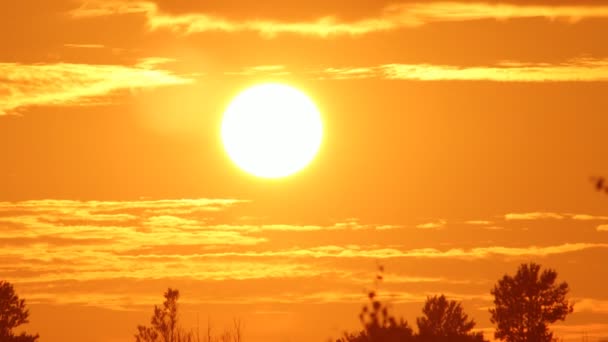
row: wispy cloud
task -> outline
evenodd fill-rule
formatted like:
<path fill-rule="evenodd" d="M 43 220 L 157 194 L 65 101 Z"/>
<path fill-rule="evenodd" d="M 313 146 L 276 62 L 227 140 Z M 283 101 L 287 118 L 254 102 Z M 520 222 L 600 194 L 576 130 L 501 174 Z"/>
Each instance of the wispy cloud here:
<path fill-rule="evenodd" d="M 357 79 L 372 78 L 398 80 L 431 81 L 486 81 L 509 82 L 566 82 L 589 81 L 608 81 L 608 59 L 577 58 L 561 63 L 542 63 L 502 62 L 495 65 L 468 67 L 445 65 L 419 64 L 390 64 L 368 67 L 354 67 L 328 68 L 317 73 L 320 79 Z"/>
<path fill-rule="evenodd" d="M 156 4 L 152 2 L 106 1 L 87 1 L 80 7 L 70 12 L 71 16 L 75 18 L 86 18 L 90 17 L 139 13 L 147 17 L 148 25 L 151 30 L 166 29 L 182 33 L 211 32 L 211 31 L 232 32 L 253 31 L 269 37 L 282 33 L 290 33 L 317 36 L 324 36 L 345 34 L 356 35 L 394 28 L 394 24 L 381 18 L 367 19 L 355 22 L 341 22 L 331 15 L 323 17 L 313 21 L 293 22 L 254 19 L 244 21 L 232 20 L 218 16 L 201 13 L 195 13 L 179 15 L 174 15 L 161 12 Z"/>
<path fill-rule="evenodd" d="M 119 15 L 139 13 L 145 13 L 155 11 L 157 10 L 157 6 L 153 2 L 139 1 L 126 1 L 114 0 L 104 1 L 98 0 L 96 1 L 84 1 L 80 7 L 70 12 L 72 16 L 80 18 L 94 17 L 114 15 Z"/>
<path fill-rule="evenodd" d="M 126 278 L 137 279 L 175 278 L 212 279 L 257 279 L 279 277 L 309 277 L 332 271 L 315 265 L 314 260 L 393 259 L 407 258 L 422 259 L 470 259 L 526 257 L 541 257 L 578 252 L 591 249 L 607 249 L 608 243 L 572 243 L 544 246 L 509 247 L 497 245 L 484 247 L 439 249 L 435 248 L 405 248 L 399 245 L 384 247 L 357 244 L 300 246 L 295 245 L 278 248 L 271 240 L 272 232 L 307 234 L 322 231 L 370 231 L 379 229 L 387 233 L 384 225 L 363 224 L 354 218 L 332 224 L 318 225 L 217 223 L 223 212 L 245 201 L 230 199 L 180 199 L 173 200 L 94 201 L 42 200 L 15 202 L 0 202 L 0 258 L 6 262 L 1 271 L 20 282 L 57 281 L 71 279 L 85 280 Z M 411 277 L 410 281 L 435 282 L 442 277 Z M 446 224 L 445 219 L 425 224 L 422 228 L 437 228 Z"/>
<path fill-rule="evenodd" d="M 217 223 L 217 218 L 223 215 L 223 211 L 248 201 L 232 199 L 199 199 L 145 200 L 117 201 L 37 200 L 17 202 L 0 202 L 0 258 L 6 262 L 1 271 L 22 282 L 74 279 L 105 279 L 124 278 L 147 279 L 151 278 L 240 279 L 283 277 L 298 277 L 316 275 L 322 271 L 303 262 L 294 262 L 255 251 L 270 241 L 265 232 L 287 232 L 297 234 L 308 232 L 340 230 L 374 230 L 378 225 L 363 224 L 353 219 L 325 225 L 265 224 Z M 252 260 L 237 260 L 240 254 L 226 255 L 225 262 L 217 260 L 221 252 L 239 250 L 245 248 L 252 250 L 241 255 L 258 254 L 259 258 Z M 271 266 L 267 258 L 274 259 Z M 319 247 L 323 251 L 328 248 Z"/>
<path fill-rule="evenodd" d="M 538 259 L 584 252 L 592 250 L 602 254 L 608 251 L 608 244 L 603 241 L 538 245 L 472 241 L 464 247 L 425 248 L 434 244 L 427 239 L 401 244 L 394 240 L 389 244 L 373 241 L 379 237 L 403 236 L 396 225 L 363 223 L 353 217 L 335 223 L 309 224 L 251 223 L 259 220 L 225 220 L 236 207 L 249 205 L 247 201 L 235 199 L 201 199 L 105 201 L 40 200 L 0 203 L 0 273 L 17 286 L 30 303 L 87 305 L 122 310 L 138 305 L 157 303 L 159 284 L 170 283 L 185 291 L 195 289 L 196 295 L 185 296 L 184 302 L 231 303 L 359 303 L 365 299 L 360 290 L 370 284 L 369 267 L 377 260 L 388 266 L 391 273 L 385 273 L 385 283 L 393 303 L 417 303 L 425 300 L 428 288 L 439 289 L 451 297 L 486 302 L 492 301 L 488 294 L 459 294 L 463 288 L 473 291 L 489 286 L 485 275 L 469 279 L 466 273 L 455 275 L 441 267 L 425 266 L 451 264 L 455 261 L 510 263 L 514 260 Z M 603 313 L 603 303 L 591 300 L 582 301 L 587 311 Z M 415 292 L 399 292 L 403 284 L 409 284 Z M 446 224 L 445 220 L 428 221 L 436 227 Z M 326 236 L 341 236 L 340 241 L 330 242 Z M 423 230 L 406 229 L 413 234 L 425 234 Z M 423 265 L 424 269 L 403 268 L 412 265 Z M 122 284 L 115 290 L 112 284 Z"/>
<path fill-rule="evenodd" d="M 360 291 L 328 290 L 318 290 L 299 293 L 294 293 L 290 291 L 284 291 L 252 296 L 240 294 L 235 294 L 229 297 L 221 297 L 206 293 L 201 293 L 194 298 L 188 297 L 179 301 L 187 304 L 271 304 L 333 304 L 340 303 L 359 304 L 365 300 L 366 295 Z M 94 292 L 84 293 L 76 293 L 72 292 L 58 299 L 56 294 L 44 293 L 33 293 L 28 296 L 28 303 L 75 304 L 79 305 L 103 307 L 119 310 L 132 310 L 132 300 L 129 296 L 111 293 L 98 293 Z M 431 293 L 423 292 L 391 291 L 390 294 L 380 294 L 380 297 L 394 304 L 415 303 L 423 303 Z M 451 299 L 462 300 L 491 300 L 490 296 L 479 293 L 446 293 Z M 137 306 L 158 304 L 158 296 L 138 294 Z M 282 313 L 272 311 L 271 313 Z"/>
<path fill-rule="evenodd" d="M 419 26 L 437 22 L 457 22 L 490 19 L 495 20 L 505 20 L 523 18 L 540 18 L 573 22 L 589 18 L 608 18 L 608 6 L 564 5 L 538 5 L 496 4 L 480 2 L 426 2 L 395 4 L 384 8 L 379 15 L 352 21 L 340 20 L 335 14 L 331 13 L 310 21 L 286 21 L 279 18 L 236 20 L 206 13 L 171 14 L 162 12 L 154 2 L 148 1 L 88 1 L 70 13 L 74 18 L 82 18 L 99 16 L 133 14 L 138 13 L 146 16 L 150 30 L 167 29 L 185 34 L 212 31 L 232 32 L 253 31 L 268 37 L 286 33 L 323 37 L 339 35 L 359 35 Z"/>
<path fill-rule="evenodd" d="M 509 221 L 520 220 L 541 220 L 554 219 L 558 220 L 565 219 L 569 219 L 577 221 L 604 221 L 608 220 L 608 216 L 595 215 L 583 214 L 567 213 L 549 212 L 527 212 L 525 213 L 508 213 L 504 215 L 505 220 Z"/>
<path fill-rule="evenodd" d="M 608 60 L 603 60 L 580 58 L 558 64 L 538 63 L 502 62 L 495 66 L 469 67 L 460 67 L 436 65 L 412 65 L 396 64 L 386 65 L 382 67 L 384 75 L 390 79 L 407 79 L 431 81 L 436 80 L 481 80 L 507 82 L 533 82 L 556 81 L 603 81 L 608 80 Z"/>
<path fill-rule="evenodd" d="M 237 204 L 249 202 L 245 200 L 229 199 L 170 199 L 156 200 L 148 199 L 125 201 L 90 201 L 60 200 L 49 199 L 45 200 L 34 200 L 15 202 L 0 202 L 0 214 L 7 212 L 21 212 L 26 211 L 36 213 L 56 212 L 70 216 L 75 215 L 79 216 L 82 215 L 89 219 L 96 219 L 100 217 L 104 217 L 104 213 L 137 210 L 141 210 L 153 213 L 165 213 L 168 211 L 174 211 L 180 213 L 198 211 L 218 211 Z"/>
<path fill-rule="evenodd" d="M 480 247 L 468 249 L 456 248 L 445 250 L 433 248 L 424 248 L 403 250 L 394 248 L 377 248 L 353 245 L 345 247 L 333 245 L 329 245 L 307 248 L 299 248 L 271 251 L 217 252 L 203 253 L 195 255 L 198 257 L 213 258 L 238 257 L 243 258 L 346 258 L 365 258 L 380 259 L 403 258 L 423 258 L 476 259 L 492 257 L 544 257 L 554 255 L 577 252 L 592 249 L 608 249 L 608 243 L 566 243 L 566 244 L 546 246 L 510 247 L 498 246 Z M 159 254 L 152 257 L 161 257 Z"/>
<path fill-rule="evenodd" d="M 0 115 L 7 114 L 29 106 L 52 105 L 82 105 L 104 103 L 108 102 L 107 96 L 118 91 L 176 85 L 191 83 L 192 79 L 176 75 L 168 71 L 157 68 L 157 59 L 147 60 L 133 66 L 76 64 L 67 63 L 43 64 L 0 63 Z"/>
<path fill-rule="evenodd" d="M 505 214 L 505 220 L 530 220 L 551 219 L 563 219 L 565 215 L 551 212 L 529 212 L 527 213 L 511 213 Z"/>
<path fill-rule="evenodd" d="M 600 225 L 596 227 L 596 230 L 599 231 L 608 231 L 608 224 L 602 224 L 604 225 Z"/>
<path fill-rule="evenodd" d="M 447 223 L 447 221 L 442 219 L 431 222 L 429 222 L 416 225 L 416 228 L 423 229 L 439 229 L 444 228 Z"/>
<path fill-rule="evenodd" d="M 468 21 L 489 19 L 498 20 L 505 20 L 523 18 L 541 18 L 553 20 L 563 20 L 574 22 L 589 18 L 608 18 L 608 6 L 570 5 L 525 5 L 504 3 L 440 1 L 407 3 L 391 5 L 385 9 L 385 17 L 392 18 L 397 22 L 403 25 L 411 25 L 416 26 L 436 22 Z"/>
<path fill-rule="evenodd" d="M 287 66 L 280 65 L 258 66 L 247 67 L 240 71 L 226 72 L 227 75 L 244 76 L 277 76 L 293 74 L 298 74 L 303 77 L 312 77 L 316 79 L 327 80 L 385 79 L 390 80 L 419 81 L 481 81 L 504 82 L 591 82 L 608 81 L 608 59 L 576 58 L 560 63 L 527 63 L 511 61 L 506 61 L 491 65 L 473 66 L 440 65 L 428 64 L 387 64 L 374 66 L 330 67 L 320 70 L 309 70 L 305 71 L 289 70 Z M 582 220 L 592 216 L 586 215 L 579 215 L 578 219 Z"/>
<path fill-rule="evenodd" d="M 571 218 L 574 220 L 587 221 L 601 221 L 608 220 L 608 216 L 589 215 L 587 214 L 571 214 Z"/>

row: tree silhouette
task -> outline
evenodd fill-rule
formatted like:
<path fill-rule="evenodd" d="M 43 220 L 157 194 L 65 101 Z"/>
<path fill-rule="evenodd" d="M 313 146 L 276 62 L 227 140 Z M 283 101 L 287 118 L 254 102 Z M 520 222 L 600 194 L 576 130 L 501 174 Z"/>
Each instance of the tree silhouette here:
<path fill-rule="evenodd" d="M 26 307 L 24 299 L 20 299 L 15 292 L 12 284 L 5 281 L 0 281 L 0 341 L 5 342 L 35 342 L 39 337 L 39 335 L 31 335 L 24 333 L 17 335 L 14 334 L 13 329 L 23 324 L 28 323 L 29 311 Z"/>
<path fill-rule="evenodd" d="M 375 282 L 375 289 L 368 292 L 368 296 L 369 303 L 362 308 L 359 318 L 363 326 L 363 331 L 353 334 L 345 334 L 342 338 L 337 340 L 337 342 L 404 342 L 413 340 L 413 331 L 407 322 L 402 318 L 398 320 L 390 314 L 388 305 L 381 302 L 378 298 L 378 285 L 383 279 L 383 272 L 384 270 L 382 266 L 378 266 L 378 271 Z"/>
<path fill-rule="evenodd" d="M 483 333 L 476 333 L 470 332 L 476 324 L 473 319 L 469 319 L 468 315 L 464 311 L 460 303 L 452 300 L 448 301 L 444 295 L 438 296 L 428 297 L 423 308 L 423 312 L 424 316 L 417 318 L 417 323 L 419 331 L 419 341 L 471 341 L 476 341 L 483 342 Z"/>
<path fill-rule="evenodd" d="M 151 319 L 151 326 L 137 326 L 138 333 L 135 336 L 135 342 L 201 342 L 198 328 L 195 335 L 194 331 L 187 331 L 179 326 L 178 302 L 179 298 L 179 290 L 169 288 L 164 294 L 165 302 L 164 300 L 162 307 L 155 306 L 153 315 Z M 207 331 L 206 342 L 242 342 L 242 324 L 241 320 L 234 318 L 232 329 L 225 329 L 220 336 L 212 336 L 211 331 L 211 324 L 208 322 Z"/>
<path fill-rule="evenodd" d="M 491 322 L 498 325 L 494 337 L 510 342 L 551 342 L 554 334 L 548 330 L 548 324 L 553 323 L 558 320 L 562 320 L 573 311 L 573 304 L 568 302 L 566 298 L 569 288 L 566 282 L 556 284 L 557 273 L 549 268 L 540 273 L 540 265 L 533 263 L 520 265 L 515 276 L 505 275 L 497 284 L 491 292 L 494 297 L 495 308 L 490 309 Z"/>
<path fill-rule="evenodd" d="M 178 307 L 177 302 L 179 298 L 179 291 L 169 288 L 164 294 L 165 300 L 162 307 L 154 306 L 154 313 L 151 319 L 151 326 L 144 326 L 140 325 L 137 327 L 138 332 L 135 336 L 136 342 L 178 342 L 193 341 L 193 334 L 187 333 L 178 327 Z"/>

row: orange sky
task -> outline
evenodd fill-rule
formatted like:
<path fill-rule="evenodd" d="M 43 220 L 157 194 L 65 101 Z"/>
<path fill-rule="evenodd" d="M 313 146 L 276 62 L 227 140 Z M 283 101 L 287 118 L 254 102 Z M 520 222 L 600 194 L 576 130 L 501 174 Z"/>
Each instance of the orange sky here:
<path fill-rule="evenodd" d="M 284 2 L 276 0 L 168 1 L 25 0 L 0 2 L 0 278 L 13 282 L 32 310 L 28 331 L 39 332 L 45 342 L 131 342 L 137 324 L 145 324 L 167 286 L 181 289 L 184 325 L 189 328 L 209 318 L 219 330 L 235 316 L 243 319 L 247 342 L 322 341 L 358 327 L 357 315 L 378 261 L 387 267 L 385 294 L 391 293 L 395 309 L 413 324 L 427 295 L 442 293 L 460 301 L 490 339 L 489 291 L 501 275 L 514 272 L 518 264 L 532 260 L 553 268 L 571 285 L 576 312 L 555 328 L 564 341 L 579 341 L 585 332 L 593 341 L 608 336 L 608 298 L 605 265 L 608 255 L 608 197 L 594 192 L 588 177 L 608 174 L 608 95 L 608 5 L 603 1 L 550 0 L 489 2 L 380 1 L 376 0 Z M 259 180 L 238 170 L 224 153 L 219 136 L 221 116 L 231 98 L 250 85 L 268 81 L 285 82 L 306 92 L 321 110 L 325 126 L 323 147 L 316 159 L 304 171 L 281 180 Z"/>

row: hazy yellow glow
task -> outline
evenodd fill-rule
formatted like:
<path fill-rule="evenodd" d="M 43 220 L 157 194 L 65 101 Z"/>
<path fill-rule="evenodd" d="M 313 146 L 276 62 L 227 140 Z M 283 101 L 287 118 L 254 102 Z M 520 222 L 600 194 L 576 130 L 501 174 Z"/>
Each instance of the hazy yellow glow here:
<path fill-rule="evenodd" d="M 231 159 L 243 170 L 258 177 L 271 178 L 277 178 L 287 176 L 300 170 L 310 163 L 316 154 L 320 146 L 322 138 L 322 123 L 319 111 L 311 100 L 302 92 L 292 87 L 280 84 L 263 84 L 249 88 L 238 95 L 231 103 L 225 112 L 222 124 L 221 133 L 224 146 Z"/>

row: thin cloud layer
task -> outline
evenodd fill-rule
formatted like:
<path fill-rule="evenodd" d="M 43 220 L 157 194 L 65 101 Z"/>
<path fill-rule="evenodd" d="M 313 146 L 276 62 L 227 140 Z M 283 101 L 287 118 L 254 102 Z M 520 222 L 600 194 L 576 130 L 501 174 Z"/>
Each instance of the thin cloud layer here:
<path fill-rule="evenodd" d="M 416 225 L 416 228 L 423 229 L 440 229 L 445 227 L 447 223 L 447 221 L 442 219 L 431 222 L 425 223 L 424 223 Z"/>
<path fill-rule="evenodd" d="M 424 64 L 390 64 L 368 67 L 328 68 L 318 73 L 320 79 L 367 79 L 372 78 L 396 80 L 431 81 L 485 81 L 508 82 L 557 82 L 604 81 L 608 80 L 608 59 L 601 59 L 579 58 L 556 64 L 540 63 L 502 62 L 495 65 L 470 67 Z"/>
<path fill-rule="evenodd" d="M 367 230 L 376 229 L 376 225 L 362 224 L 353 219 L 328 225 L 254 224 L 225 224 L 217 222 L 217 218 L 232 207 L 247 202 L 233 199 L 180 199 L 172 200 L 97 201 L 37 200 L 18 202 L 0 202 L 0 257 L 7 262 L 2 271 L 20 282 L 31 282 L 72 279 L 84 280 L 125 278 L 146 279 L 166 278 L 223 279 L 260 279 L 276 277 L 296 277 L 316 275 L 321 271 L 305 263 L 275 260 L 270 263 L 266 260 L 227 260 L 221 263 L 217 259 L 218 253 L 247 247 L 251 248 L 268 243 L 270 239 L 266 234 L 273 232 L 297 233 L 340 230 Z M 267 258 L 263 253 L 259 253 L 260 259 Z"/>
<path fill-rule="evenodd" d="M 165 278 L 190 278 L 202 280 L 237 279 L 258 279 L 278 277 L 298 277 L 317 276 L 329 271 L 315 265 L 314 260 L 393 259 L 460 259 L 469 260 L 495 258 L 542 257 L 608 248 L 608 244 L 586 242 L 545 245 L 502 246 L 497 244 L 475 247 L 428 248 L 423 246 L 406 247 L 398 244 L 384 247 L 353 242 L 336 245 L 319 242 L 302 246 L 297 243 L 284 245 L 283 240 L 276 241 L 275 233 L 289 234 L 298 242 L 302 236 L 319 232 L 346 231 L 363 234 L 374 231 L 390 234 L 394 230 L 409 229 L 397 226 L 363 224 L 354 219 L 323 225 L 220 223 L 217 219 L 233 207 L 247 202 L 231 199 L 180 199 L 173 200 L 95 201 L 43 200 L 16 202 L 0 202 L 0 258 L 7 261 L 2 271 L 21 282 L 56 281 L 68 279 Z M 421 228 L 438 228 L 446 224 L 445 220 L 439 220 Z M 428 282 L 440 278 L 420 277 Z"/>
<path fill-rule="evenodd" d="M 474 3 L 456 2 L 426 2 L 395 4 L 384 8 L 380 15 L 353 21 L 342 21 L 333 12 L 312 21 L 285 21 L 270 18 L 242 20 L 235 20 L 205 13 L 171 14 L 160 11 L 156 3 L 148 1 L 133 2 L 123 1 L 88 1 L 70 13 L 72 17 L 82 18 L 113 15 L 142 14 L 146 16 L 150 30 L 164 29 L 187 34 L 203 32 L 256 32 L 269 38 L 284 33 L 323 37 L 342 35 L 361 35 L 418 26 L 438 22 L 458 22 L 478 20 L 504 20 L 526 18 L 541 18 L 551 20 L 561 20 L 573 22 L 589 18 L 608 18 L 608 6 L 568 5 L 557 6 L 541 5 L 493 4 L 481 2 Z"/>
<path fill-rule="evenodd" d="M 583 214 L 565 213 L 551 212 L 529 212 L 525 213 L 508 213 L 504 215 L 504 219 L 508 221 L 527 220 L 545 220 L 550 219 L 561 220 L 566 218 L 577 221 L 604 221 L 608 220 L 608 216 L 595 215 Z"/>
<path fill-rule="evenodd" d="M 576 220 L 585 221 L 603 221 L 608 220 L 608 216 L 600 216 L 584 214 L 571 214 L 572 219 Z"/>
<path fill-rule="evenodd" d="M 380 259 L 403 258 L 423 258 L 436 259 L 440 258 L 457 259 L 477 259 L 493 257 L 544 257 L 561 254 L 577 252 L 593 249 L 608 249 L 608 243 L 567 243 L 562 245 L 544 246 L 512 247 L 496 246 L 466 249 L 456 248 L 445 250 L 433 248 L 424 248 L 404 250 L 393 248 L 377 248 L 361 246 L 351 246 L 345 247 L 332 245 L 315 247 L 306 249 L 295 249 L 276 251 L 252 252 L 228 252 L 199 254 L 198 256 L 215 258 L 230 257 L 244 257 L 248 258 L 259 257 L 304 258 L 365 258 Z"/>
<path fill-rule="evenodd" d="M 106 103 L 110 101 L 107 96 L 119 91 L 177 85 L 191 83 L 192 79 L 179 76 L 165 70 L 157 69 L 158 59 L 144 60 L 139 64 L 132 66 L 76 64 L 69 63 L 41 64 L 0 63 L 0 115 L 5 115 L 30 106 L 67 105 L 88 105 Z"/>
<path fill-rule="evenodd" d="M 529 220 L 550 219 L 563 219 L 564 217 L 562 214 L 549 212 L 531 212 L 527 213 L 509 213 L 505 215 L 505 220 Z"/>

